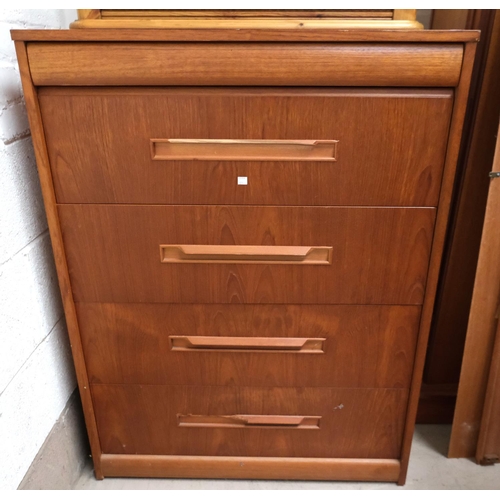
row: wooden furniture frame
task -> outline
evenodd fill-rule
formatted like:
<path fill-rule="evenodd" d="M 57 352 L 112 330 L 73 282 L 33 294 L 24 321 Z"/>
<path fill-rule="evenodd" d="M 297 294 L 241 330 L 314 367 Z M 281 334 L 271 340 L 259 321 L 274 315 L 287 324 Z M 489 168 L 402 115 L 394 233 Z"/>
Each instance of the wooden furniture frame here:
<path fill-rule="evenodd" d="M 406 29 L 419 29 L 423 27 L 416 19 L 416 9 L 375 10 L 222 10 L 123 10 L 101 9 L 80 9 L 78 13 L 78 20 L 71 24 L 71 28 L 239 28 L 261 29 L 266 28 L 304 29 L 313 28 L 338 28 L 349 29 L 353 28 Z"/>
<path fill-rule="evenodd" d="M 500 115 L 500 95 L 497 89 L 500 76 L 500 10 L 474 9 L 454 10 L 434 10 L 432 29 L 481 29 L 481 38 L 477 49 L 457 169 L 456 182 L 451 206 L 450 217 L 429 342 L 417 423 L 452 423 L 454 415 L 475 275 L 489 183 L 488 173 L 491 169 L 495 147 L 498 119 Z M 474 456 L 475 444 L 466 445 L 467 422 L 476 421 L 481 409 L 474 410 L 474 405 L 470 399 L 458 412 L 462 414 L 463 434 L 453 447 L 453 456 Z"/>
<path fill-rule="evenodd" d="M 450 458 L 475 456 L 479 464 L 489 464 L 500 461 L 499 403 L 500 329 L 499 315 L 500 297 L 500 234 L 498 227 L 500 208 L 500 140 L 497 140 L 494 163 L 490 176 L 490 184 L 485 218 L 470 314 L 461 375 L 457 400 L 457 407 L 453 424 L 449 454 Z"/>
<path fill-rule="evenodd" d="M 396 481 L 400 484 L 405 482 L 419 396 L 426 349 L 441 259 L 470 80 L 478 32 L 369 31 L 268 29 L 142 30 L 101 29 L 64 31 L 38 30 L 12 30 L 12 37 L 15 42 L 47 216 L 78 380 L 97 478 L 109 476 L 164 477 L 256 478 L 279 479 Z M 386 55 L 378 58 L 379 71 L 375 75 L 370 61 L 362 62 L 355 81 L 355 85 L 384 85 L 402 78 L 405 86 L 441 86 L 454 87 L 453 107 L 432 246 L 408 403 L 404 424 L 403 440 L 399 459 L 301 458 L 255 457 L 160 456 L 133 454 L 103 454 L 89 382 L 61 227 L 39 98 L 44 85 L 96 85 L 96 79 L 102 79 L 98 85 L 139 85 L 138 81 L 127 80 L 123 73 L 129 61 L 119 54 L 121 42 L 134 52 L 134 47 L 150 43 L 169 42 L 164 46 L 177 45 L 187 41 L 194 45 L 199 40 L 220 46 L 231 44 L 240 49 L 242 40 L 248 45 L 256 41 L 268 43 L 271 51 L 279 50 L 281 42 L 308 42 L 330 45 L 341 52 L 352 44 L 366 44 L 368 50 L 374 45 Z M 109 49 L 118 48 L 118 57 L 110 59 L 105 72 L 99 66 L 89 67 L 86 59 L 78 56 L 86 51 L 85 41 L 92 41 Z M 327 76 L 317 73 L 310 85 L 338 85 L 353 84 L 341 71 L 336 75 L 326 67 Z M 412 53 L 419 70 L 402 76 L 397 66 L 393 68 L 394 52 L 405 58 Z M 142 84 L 172 84 L 169 69 L 154 76 L 155 80 L 146 74 Z M 459 63 L 458 73 L 441 73 L 439 68 L 454 61 Z M 283 84 L 285 77 L 277 73 L 260 75 L 271 80 L 270 84 Z M 221 84 L 219 76 L 207 70 L 208 77 Z M 440 44 L 443 48 L 434 55 L 433 47 Z M 434 60 L 435 66 L 426 66 L 429 57 Z M 296 432 L 318 432 L 308 428 Z M 228 65 L 225 74 L 232 78 Z M 389 47 L 396 41 L 396 51 Z"/>

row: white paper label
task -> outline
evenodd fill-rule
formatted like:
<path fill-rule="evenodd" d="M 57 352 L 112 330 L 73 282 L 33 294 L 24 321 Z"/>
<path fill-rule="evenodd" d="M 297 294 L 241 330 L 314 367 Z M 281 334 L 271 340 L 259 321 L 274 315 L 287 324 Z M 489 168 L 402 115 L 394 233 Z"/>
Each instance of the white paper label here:
<path fill-rule="evenodd" d="M 248 185 L 248 177 L 244 176 L 238 176 L 237 179 L 237 185 Z"/>

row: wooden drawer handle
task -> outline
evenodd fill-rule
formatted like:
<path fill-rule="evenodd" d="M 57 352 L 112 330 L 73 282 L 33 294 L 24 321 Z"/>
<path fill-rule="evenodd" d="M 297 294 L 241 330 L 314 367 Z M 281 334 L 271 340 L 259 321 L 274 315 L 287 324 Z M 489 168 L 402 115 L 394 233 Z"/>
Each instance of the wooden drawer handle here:
<path fill-rule="evenodd" d="M 181 336 L 169 336 L 172 350 L 183 351 L 218 351 L 241 352 L 263 352 L 278 353 L 319 354 L 324 353 L 324 346 L 325 338 L 305 338 L 251 337 Z"/>
<path fill-rule="evenodd" d="M 251 246 L 229 245 L 160 245 L 161 263 L 238 263 L 242 262 L 246 264 L 293 264 L 326 265 L 331 264 L 332 247 L 285 246 Z"/>
<path fill-rule="evenodd" d="M 153 160 L 203 160 L 226 161 L 325 161 L 331 162 L 337 160 L 337 140 L 245 140 L 203 139 L 151 139 L 151 154 Z"/>
<path fill-rule="evenodd" d="M 231 415 L 227 416 L 221 415 L 183 415 L 177 414 L 178 426 L 185 427 L 221 427 L 242 428 L 255 427 L 305 429 L 319 429 L 319 426 L 321 417 L 317 416 L 272 415 Z"/>

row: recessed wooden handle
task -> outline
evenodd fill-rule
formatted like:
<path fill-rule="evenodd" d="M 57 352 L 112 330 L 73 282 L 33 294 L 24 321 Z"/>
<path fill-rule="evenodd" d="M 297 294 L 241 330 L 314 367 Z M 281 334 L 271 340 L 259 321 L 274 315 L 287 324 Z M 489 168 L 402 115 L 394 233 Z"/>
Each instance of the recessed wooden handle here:
<path fill-rule="evenodd" d="M 171 349 L 179 351 L 215 351 L 248 352 L 290 353 L 307 354 L 320 354 L 324 353 L 324 346 L 325 338 L 302 338 L 264 337 L 238 337 L 194 336 L 170 336 Z"/>
<path fill-rule="evenodd" d="M 243 428 L 253 427 L 274 428 L 310 429 L 319 429 L 319 426 L 321 417 L 317 416 L 272 415 L 183 415 L 177 414 L 178 426 L 187 427 L 220 427 Z"/>
<path fill-rule="evenodd" d="M 161 263 L 229 263 L 262 264 L 296 264 L 319 265 L 327 265 L 331 263 L 332 247 L 286 246 L 251 246 L 229 245 L 160 245 Z"/>
<path fill-rule="evenodd" d="M 336 161 L 337 157 L 337 140 L 245 140 L 205 139 L 151 139 L 151 154 L 153 160 L 199 160 L 232 161 Z"/>

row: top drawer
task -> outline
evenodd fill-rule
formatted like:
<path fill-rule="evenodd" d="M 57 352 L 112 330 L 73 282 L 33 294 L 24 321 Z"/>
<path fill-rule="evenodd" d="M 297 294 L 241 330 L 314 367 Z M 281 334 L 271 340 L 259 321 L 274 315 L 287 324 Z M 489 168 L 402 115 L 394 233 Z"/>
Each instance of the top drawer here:
<path fill-rule="evenodd" d="M 232 43 L 136 43 L 124 42 L 116 43 L 42 42 L 28 45 L 28 55 L 32 80 L 36 86 L 61 85 L 102 85 L 106 86 L 127 85 L 206 85 L 213 86 L 236 85 L 281 86 L 384 86 L 454 87 L 458 84 L 463 56 L 463 44 L 457 43 Z"/>
<path fill-rule="evenodd" d="M 356 89 L 275 89 L 202 88 L 70 89 L 47 88 L 40 91 L 40 102 L 55 188 L 58 203 L 222 204 L 251 205 L 282 205 L 437 206 L 453 98 L 452 90 Z"/>

